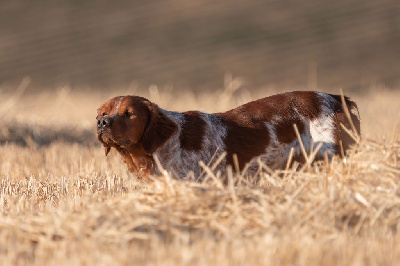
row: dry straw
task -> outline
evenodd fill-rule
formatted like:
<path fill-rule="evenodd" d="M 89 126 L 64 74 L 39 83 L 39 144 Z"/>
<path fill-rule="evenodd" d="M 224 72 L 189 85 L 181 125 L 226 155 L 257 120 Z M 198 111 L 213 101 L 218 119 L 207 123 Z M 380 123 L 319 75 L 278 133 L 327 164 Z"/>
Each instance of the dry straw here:
<path fill-rule="evenodd" d="M 334 264 L 395 264 L 400 261 L 400 239 L 398 235 L 400 214 L 400 142 L 396 133 L 388 140 L 363 138 L 344 161 L 335 156 L 331 161 L 311 163 L 317 148 L 309 154 L 304 153 L 308 162 L 301 168 L 288 164 L 284 170 L 273 171 L 260 161 L 258 174 L 248 177 L 245 172 L 234 174 L 232 168 L 228 168 L 226 178 L 214 171 L 222 158 L 216 158 L 211 166 L 199 162 L 204 171 L 201 181 L 173 179 L 159 164 L 162 176 L 152 176 L 152 183 L 141 183 L 129 174 L 118 156 L 113 152 L 105 159 L 100 146 L 75 144 L 57 141 L 44 146 L 30 147 L 10 143 L 0 145 L 0 261 L 5 264 L 129 264 L 141 263 L 163 265 L 192 264 L 196 265 L 283 264 L 309 265 Z M 361 100 L 359 106 L 361 111 L 364 105 Z M 91 103 L 94 110 L 97 103 Z"/>

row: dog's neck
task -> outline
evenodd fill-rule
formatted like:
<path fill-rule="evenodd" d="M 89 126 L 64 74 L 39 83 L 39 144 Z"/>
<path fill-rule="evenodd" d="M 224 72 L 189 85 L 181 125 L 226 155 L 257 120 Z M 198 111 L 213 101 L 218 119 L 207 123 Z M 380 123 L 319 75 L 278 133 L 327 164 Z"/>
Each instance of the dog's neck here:
<path fill-rule="evenodd" d="M 129 171 L 136 173 L 139 179 L 145 179 L 148 174 L 153 173 L 154 165 L 154 160 L 152 156 L 147 154 L 144 150 L 141 144 L 132 144 L 127 147 L 121 147 L 115 146 L 115 148 L 120 154 L 123 158 L 128 167 Z"/>
<path fill-rule="evenodd" d="M 166 142 L 163 146 L 158 149 L 154 154 L 149 154 L 145 151 L 141 142 L 137 143 L 133 143 L 127 147 L 124 148 L 116 147 L 117 151 L 121 154 L 127 164 L 130 171 L 137 174 L 138 178 L 143 179 L 149 174 L 160 174 L 159 169 L 156 167 L 153 155 L 156 155 L 160 161 L 162 166 L 168 168 L 169 163 L 174 154 L 176 155 L 179 151 L 180 146 L 179 143 L 179 138 L 181 129 L 181 125 L 184 118 L 184 114 L 176 112 L 172 112 L 161 109 L 162 112 L 173 122 L 178 125 L 178 131 L 173 134 Z"/>

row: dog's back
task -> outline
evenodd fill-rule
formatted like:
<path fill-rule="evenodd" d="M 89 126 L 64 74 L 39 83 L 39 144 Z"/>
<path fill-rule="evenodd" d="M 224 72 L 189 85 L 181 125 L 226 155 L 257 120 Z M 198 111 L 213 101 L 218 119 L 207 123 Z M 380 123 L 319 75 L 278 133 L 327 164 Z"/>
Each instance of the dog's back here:
<path fill-rule="evenodd" d="M 351 131 L 352 127 L 345 113 L 345 108 L 342 104 L 340 96 L 317 92 L 299 91 L 280 94 L 253 101 L 223 113 L 208 114 L 199 112 L 187 112 L 182 116 L 178 113 L 174 113 L 174 118 L 179 125 L 180 131 L 175 140 L 168 141 L 166 146 L 155 153 L 163 159 L 169 167 L 176 165 L 179 173 L 183 173 L 192 169 L 197 169 L 197 162 L 202 161 L 209 164 L 212 159 L 218 158 L 223 152 L 227 153 L 226 157 L 221 163 L 220 169 L 224 171 L 226 164 L 235 165 L 234 155 L 237 155 L 237 162 L 240 170 L 245 169 L 248 174 L 255 173 L 259 169 L 258 158 L 270 168 L 275 169 L 284 167 L 288 159 L 291 149 L 294 149 L 293 159 L 301 163 L 306 161 L 298 138 L 294 128 L 296 126 L 307 154 L 319 147 L 315 159 L 322 159 L 327 155 L 330 159 L 336 154 L 341 155 L 356 141 L 342 128 L 341 124 Z M 345 101 L 358 136 L 360 133 L 360 121 L 356 104 L 345 97 Z M 190 148 L 187 142 L 183 143 L 182 139 L 191 139 Z M 192 131 L 185 128 L 188 124 L 192 124 Z M 163 154 L 172 154 L 169 161 Z M 196 133 L 194 138 L 185 135 Z M 201 125 L 201 130 L 197 129 L 196 125 Z"/>

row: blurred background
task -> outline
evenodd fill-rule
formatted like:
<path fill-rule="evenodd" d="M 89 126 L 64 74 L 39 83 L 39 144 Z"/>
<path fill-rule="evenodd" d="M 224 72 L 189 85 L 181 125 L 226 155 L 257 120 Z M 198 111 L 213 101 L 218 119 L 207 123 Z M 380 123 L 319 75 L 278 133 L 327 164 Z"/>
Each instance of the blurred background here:
<path fill-rule="evenodd" d="M 225 72 L 244 79 L 250 87 L 298 88 L 313 89 L 319 88 L 332 89 L 343 88 L 354 92 L 376 85 L 392 88 L 400 87 L 400 0 L 347 0 L 325 1 L 318 0 L 252 1 L 233 0 L 225 1 L 195 1 L 173 0 L 153 1 L 133 0 L 119 1 L 83 0 L 59 1 L 0 1 L 0 85 L 2 90 L 14 90 L 25 76 L 30 76 L 30 90 L 44 90 L 67 86 L 72 89 L 87 88 L 100 91 L 112 88 L 126 88 L 133 85 L 145 88 L 152 84 L 160 86 L 173 86 L 175 90 L 187 89 L 196 90 L 211 89 L 223 86 Z"/>
<path fill-rule="evenodd" d="M 116 95 L 137 94 L 148 98 L 166 109 L 181 111 L 190 109 L 211 112 L 221 112 L 253 100 L 283 91 L 302 89 L 320 90 L 337 94 L 340 88 L 360 105 L 363 136 L 381 136 L 392 131 L 400 114 L 399 104 L 400 96 L 400 0 L 338 0 L 334 1 L 312 0 L 304 1 L 292 0 L 210 1 L 165 0 L 161 1 L 127 0 L 106 1 L 100 0 L 71 0 L 67 1 L 31 0 L 0 1 L 0 144 L 17 143 L 34 148 L 60 141 L 85 145 L 98 145 L 95 133 L 97 108 L 108 99 Z"/>

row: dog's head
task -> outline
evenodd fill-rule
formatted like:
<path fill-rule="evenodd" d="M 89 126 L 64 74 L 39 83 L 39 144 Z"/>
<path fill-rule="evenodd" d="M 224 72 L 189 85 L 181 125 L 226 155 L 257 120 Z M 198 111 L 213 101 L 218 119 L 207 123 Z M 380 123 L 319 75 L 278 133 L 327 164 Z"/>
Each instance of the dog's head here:
<path fill-rule="evenodd" d="M 177 130 L 177 125 L 162 112 L 158 106 L 144 98 L 136 96 L 118 96 L 109 100 L 98 109 L 97 116 L 97 132 L 98 140 L 105 146 L 106 156 L 112 147 L 127 150 L 129 151 L 129 147 L 136 146 L 142 147 L 147 154 L 152 154 L 170 138 Z"/>

